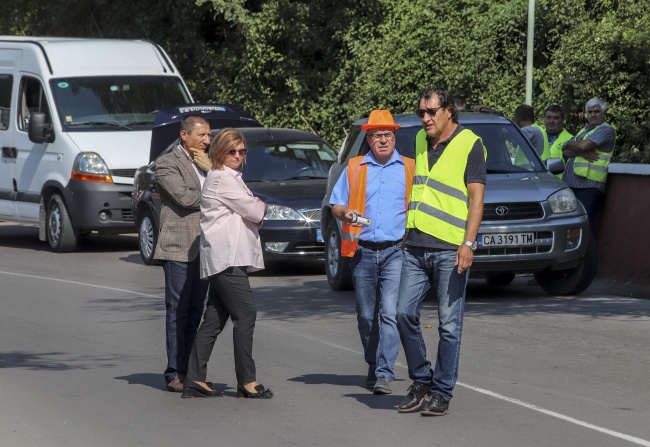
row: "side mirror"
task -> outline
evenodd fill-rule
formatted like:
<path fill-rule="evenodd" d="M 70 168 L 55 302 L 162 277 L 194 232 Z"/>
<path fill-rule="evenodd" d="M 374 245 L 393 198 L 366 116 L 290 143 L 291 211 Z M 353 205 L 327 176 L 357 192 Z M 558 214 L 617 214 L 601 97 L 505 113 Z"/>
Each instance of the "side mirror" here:
<path fill-rule="evenodd" d="M 558 174 L 563 172 L 565 168 L 563 160 L 558 158 L 551 158 L 546 160 L 546 165 L 549 172 L 553 174 Z"/>
<path fill-rule="evenodd" d="M 30 115 L 28 135 L 31 141 L 35 143 L 50 143 L 54 141 L 54 133 L 52 129 L 52 125 L 47 121 L 45 113 L 39 112 L 35 112 Z"/>

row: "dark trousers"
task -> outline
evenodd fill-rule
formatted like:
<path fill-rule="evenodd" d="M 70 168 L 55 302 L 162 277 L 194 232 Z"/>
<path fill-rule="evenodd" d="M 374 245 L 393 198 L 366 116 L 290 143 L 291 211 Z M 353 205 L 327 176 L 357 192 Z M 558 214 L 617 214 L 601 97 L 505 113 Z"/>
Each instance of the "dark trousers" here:
<path fill-rule="evenodd" d="M 200 323 L 209 283 L 200 278 L 200 271 L 199 256 L 191 262 L 164 261 L 163 266 L 165 277 L 166 334 L 166 344 L 168 364 L 164 374 L 167 384 L 178 375 L 184 376 L 187 372 L 189 355 Z"/>
<path fill-rule="evenodd" d="M 256 372 L 255 363 L 252 356 L 253 338 L 257 312 L 247 274 L 243 268 L 234 267 L 209 277 L 210 287 L 207 306 L 190 355 L 187 377 L 192 380 L 205 382 L 207 375 L 207 365 L 217 338 L 222 331 L 228 319 L 232 318 L 235 368 L 238 385 L 242 385 L 256 380 Z"/>
<path fill-rule="evenodd" d="M 589 222 L 589 228 L 594 237 L 596 234 L 596 229 L 595 225 L 600 201 L 604 194 L 598 188 L 572 188 L 572 189 L 578 200 L 582 203 L 586 210 Z"/>

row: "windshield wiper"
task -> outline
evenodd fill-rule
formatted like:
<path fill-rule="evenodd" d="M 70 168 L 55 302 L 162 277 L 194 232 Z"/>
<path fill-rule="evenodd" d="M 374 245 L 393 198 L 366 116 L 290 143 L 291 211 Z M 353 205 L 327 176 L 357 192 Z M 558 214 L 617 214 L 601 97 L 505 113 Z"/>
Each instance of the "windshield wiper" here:
<path fill-rule="evenodd" d="M 153 121 L 151 120 L 145 120 L 143 121 L 138 121 L 128 122 L 123 125 L 127 126 L 148 125 L 153 125 Z"/>
<path fill-rule="evenodd" d="M 326 176 L 321 176 L 303 175 L 298 175 L 300 176 L 296 176 L 282 179 L 282 181 L 288 180 L 292 180 L 311 179 L 325 179 L 328 177 Z"/>
<path fill-rule="evenodd" d="M 72 127 L 83 126 L 88 126 L 109 127 L 115 127 L 124 129 L 129 130 L 133 130 L 126 125 L 117 122 L 95 121 L 85 121 L 83 122 L 79 122 L 67 123 L 67 125 Z"/>

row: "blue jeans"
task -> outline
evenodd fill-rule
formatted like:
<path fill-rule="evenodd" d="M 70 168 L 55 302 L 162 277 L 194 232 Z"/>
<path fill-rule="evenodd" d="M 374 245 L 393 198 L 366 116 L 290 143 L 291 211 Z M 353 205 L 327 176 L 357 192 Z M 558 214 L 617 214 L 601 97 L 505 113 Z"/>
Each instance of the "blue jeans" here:
<path fill-rule="evenodd" d="M 359 246 L 350 263 L 355 291 L 358 328 L 364 352 L 364 357 L 369 366 L 369 370 L 374 370 L 377 377 L 383 377 L 389 380 L 394 380 L 394 366 L 399 350 L 399 334 L 397 329 L 396 312 L 402 260 L 403 255 L 400 244 L 381 250 L 375 250 Z"/>
<path fill-rule="evenodd" d="M 444 250 L 407 246 L 404 254 L 397 310 L 397 324 L 408 365 L 409 377 L 415 382 L 431 384 L 431 391 L 440 394 L 447 399 L 452 399 L 452 392 L 457 380 L 466 288 L 469 270 L 459 274 L 455 265 L 456 250 Z M 434 285 L 436 286 L 438 307 L 439 339 L 435 369 L 431 372 L 431 364 L 426 357 L 426 348 L 420 326 L 420 311 L 422 303 L 427 293 Z"/>
<path fill-rule="evenodd" d="M 163 268 L 165 275 L 166 336 L 166 343 L 168 364 L 164 374 L 167 384 L 178 375 L 185 376 L 188 368 L 189 355 L 200 323 L 209 284 L 207 280 L 200 279 L 200 271 L 199 256 L 191 262 L 163 261 Z"/>

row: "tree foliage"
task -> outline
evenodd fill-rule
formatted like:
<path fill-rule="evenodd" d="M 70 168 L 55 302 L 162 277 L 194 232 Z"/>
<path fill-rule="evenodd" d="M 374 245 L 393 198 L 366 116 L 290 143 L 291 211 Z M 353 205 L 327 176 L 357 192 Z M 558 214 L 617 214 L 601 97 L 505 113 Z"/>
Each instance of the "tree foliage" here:
<path fill-rule="evenodd" d="M 445 86 L 450 92 L 464 95 L 470 104 L 487 104 L 510 116 L 525 99 L 525 73 L 528 2 L 524 0 L 450 0 L 441 3 L 430 0 L 360 0 L 353 2 L 338 0 L 200 0 L 188 1 L 60 0 L 48 3 L 32 0 L 4 0 L 0 9 L 0 34 L 140 38 L 153 40 L 165 48 L 179 67 L 196 100 L 239 103 L 267 126 L 289 126 L 312 130 L 338 146 L 350 122 L 375 108 L 386 108 L 396 113 L 412 111 L 419 91 L 433 83 Z M 616 128 L 618 139 L 615 161 L 650 162 L 650 31 L 645 24 L 650 20 L 650 10 L 637 0 L 536 0 L 533 105 L 540 119 L 545 106 L 557 102 L 567 110 L 569 130 L 576 131 L 584 122 L 584 103 L 593 96 L 608 102 L 610 123 Z"/>

